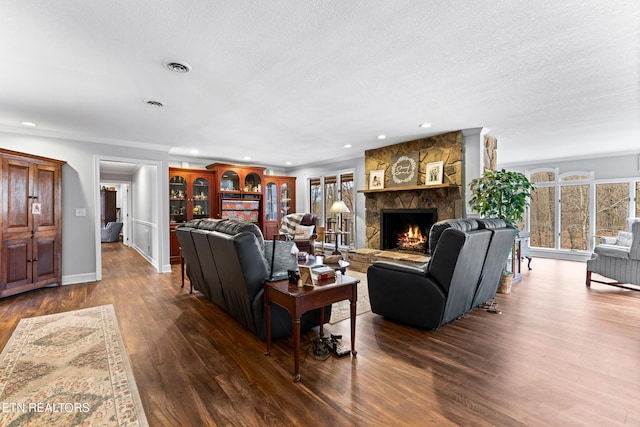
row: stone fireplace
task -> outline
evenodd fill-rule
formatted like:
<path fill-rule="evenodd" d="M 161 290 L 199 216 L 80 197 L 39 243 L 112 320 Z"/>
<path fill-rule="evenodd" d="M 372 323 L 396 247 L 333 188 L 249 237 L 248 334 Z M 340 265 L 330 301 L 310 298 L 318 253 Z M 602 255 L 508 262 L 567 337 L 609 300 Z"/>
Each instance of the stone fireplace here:
<path fill-rule="evenodd" d="M 365 151 L 365 170 L 368 182 L 370 170 L 385 170 L 384 189 L 360 190 L 365 194 L 366 248 L 373 249 L 397 249 L 397 235 L 402 232 L 395 229 L 390 232 L 396 236 L 389 237 L 389 231 L 384 230 L 391 220 L 393 229 L 393 220 L 386 217 L 390 214 L 408 212 L 417 214 L 419 230 L 428 237 L 430 226 L 437 221 L 447 219 L 460 218 L 464 216 L 462 187 L 463 187 L 463 131 L 458 131 Z M 419 153 L 417 185 L 402 187 L 389 187 L 390 170 L 392 157 L 418 151 Z M 443 161 L 443 184 L 425 186 L 426 163 Z"/>

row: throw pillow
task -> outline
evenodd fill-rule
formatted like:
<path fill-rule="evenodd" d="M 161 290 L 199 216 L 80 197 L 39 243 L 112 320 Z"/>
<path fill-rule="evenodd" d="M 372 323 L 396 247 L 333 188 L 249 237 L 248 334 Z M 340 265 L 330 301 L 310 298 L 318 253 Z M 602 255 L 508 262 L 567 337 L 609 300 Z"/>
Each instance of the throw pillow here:
<path fill-rule="evenodd" d="M 310 238 L 314 231 L 314 227 L 313 225 L 309 226 L 305 226 L 298 224 L 295 229 L 295 237 L 293 237 L 297 240 L 306 240 Z"/>
<path fill-rule="evenodd" d="M 632 242 L 632 233 L 630 232 L 624 232 L 620 231 L 619 233 L 618 231 L 618 236 L 616 244 L 621 246 L 625 246 L 630 247 Z"/>

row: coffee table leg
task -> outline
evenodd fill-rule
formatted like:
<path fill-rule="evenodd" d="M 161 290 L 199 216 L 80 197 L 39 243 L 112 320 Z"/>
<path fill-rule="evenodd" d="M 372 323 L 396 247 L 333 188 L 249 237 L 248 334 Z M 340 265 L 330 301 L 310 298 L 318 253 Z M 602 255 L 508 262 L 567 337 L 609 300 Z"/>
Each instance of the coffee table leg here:
<path fill-rule="evenodd" d="M 357 356 L 357 352 L 355 349 L 356 324 L 356 298 L 352 298 L 350 301 L 350 307 L 351 329 L 351 352 L 353 356 Z M 355 287 L 357 285 L 354 285 L 354 289 Z"/>
<path fill-rule="evenodd" d="M 300 351 L 300 317 L 296 317 L 292 322 L 294 345 L 294 382 L 299 382 L 301 378 L 299 371 Z"/>

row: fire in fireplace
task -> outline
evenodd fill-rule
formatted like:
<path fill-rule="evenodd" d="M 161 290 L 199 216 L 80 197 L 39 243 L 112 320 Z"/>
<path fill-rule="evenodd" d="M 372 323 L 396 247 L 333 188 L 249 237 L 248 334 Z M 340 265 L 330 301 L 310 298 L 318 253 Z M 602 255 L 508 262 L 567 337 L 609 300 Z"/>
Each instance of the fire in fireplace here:
<path fill-rule="evenodd" d="M 380 213 L 381 223 L 381 249 L 390 250 L 402 250 L 426 253 L 428 249 L 428 236 L 430 228 L 437 220 L 437 209 L 381 209 Z"/>
<path fill-rule="evenodd" d="M 420 230 L 420 227 L 416 226 L 410 225 L 406 231 L 398 235 L 397 248 L 401 250 L 406 250 L 420 252 L 425 252 L 426 248 L 427 240 Z"/>

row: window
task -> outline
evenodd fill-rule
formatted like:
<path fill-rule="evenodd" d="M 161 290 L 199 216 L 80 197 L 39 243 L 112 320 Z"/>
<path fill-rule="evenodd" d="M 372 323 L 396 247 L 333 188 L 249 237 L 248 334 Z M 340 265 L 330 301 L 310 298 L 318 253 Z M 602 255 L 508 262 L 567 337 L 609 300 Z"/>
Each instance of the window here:
<path fill-rule="evenodd" d="M 636 178 L 618 179 L 614 182 L 594 181 L 594 173 L 582 171 L 559 174 L 557 169 L 540 169 L 529 172 L 529 177 L 535 187 L 529 207 L 527 222 L 531 235 L 530 242 L 532 248 L 551 249 L 559 251 L 590 251 L 600 236 L 617 236 L 618 232 L 626 229 L 626 219 L 631 216 L 640 216 L 640 182 Z"/>
<path fill-rule="evenodd" d="M 618 231 L 624 231 L 626 227 L 626 220 L 629 210 L 629 183 L 600 183 L 596 184 L 596 227 L 595 236 L 617 236 Z"/>
<path fill-rule="evenodd" d="M 342 243 L 349 246 L 354 247 L 355 245 L 355 206 L 354 183 L 353 173 L 340 175 L 341 188 L 340 192 L 341 198 L 349 210 L 351 212 L 342 214 L 342 230 L 349 233 L 347 235 L 343 236 Z"/>
<path fill-rule="evenodd" d="M 640 217 L 640 181 L 637 181 L 635 187 L 635 217 Z"/>
<path fill-rule="evenodd" d="M 550 248 L 555 248 L 555 224 L 556 204 L 555 187 L 536 187 L 532 194 L 530 206 L 530 228 L 531 236 L 530 244 L 535 247 Z"/>
<path fill-rule="evenodd" d="M 310 180 L 310 186 L 309 190 L 310 198 L 310 212 L 316 215 L 319 219 L 323 217 L 322 214 L 322 186 L 320 178 L 315 178 Z"/>
<path fill-rule="evenodd" d="M 560 207 L 561 211 L 561 248 L 572 250 L 587 250 L 589 247 L 589 184 L 584 184 L 580 185 L 561 185 L 561 202 Z"/>
<path fill-rule="evenodd" d="M 531 235 L 530 242 L 531 246 L 545 248 L 555 248 L 555 226 L 556 204 L 555 171 L 540 171 L 531 174 L 530 179 L 535 186 L 530 203 L 530 229 Z"/>
<path fill-rule="evenodd" d="M 315 214 L 318 218 L 317 222 L 318 226 L 325 225 L 327 231 L 336 231 L 340 230 L 347 233 L 341 238 L 341 245 L 355 246 L 355 232 L 355 204 L 354 175 L 351 171 L 347 173 L 333 174 L 328 176 L 313 178 L 309 180 L 310 211 Z M 342 200 L 348 208 L 350 212 L 341 214 L 341 224 L 338 224 L 338 214 L 329 211 L 334 201 Z M 329 234 L 327 237 L 327 243 L 335 243 L 335 234 Z"/>

